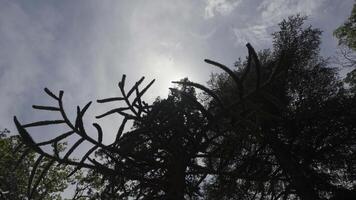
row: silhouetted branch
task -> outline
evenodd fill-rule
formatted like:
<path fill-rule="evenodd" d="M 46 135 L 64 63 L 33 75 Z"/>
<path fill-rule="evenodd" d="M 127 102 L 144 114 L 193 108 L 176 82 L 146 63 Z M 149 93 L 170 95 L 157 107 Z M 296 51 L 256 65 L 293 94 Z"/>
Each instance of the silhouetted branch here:
<path fill-rule="evenodd" d="M 92 103 L 88 102 L 82 109 L 78 106 L 74 125 L 68 118 L 63 106 L 63 91 L 59 92 L 58 96 L 53 93 L 49 89 L 45 88 L 44 91 L 51 97 L 57 101 L 59 107 L 53 106 L 49 106 L 33 105 L 34 109 L 54 112 L 58 112 L 62 119 L 56 120 L 48 120 L 35 122 L 26 124 L 22 124 L 14 117 L 15 124 L 24 142 L 36 152 L 39 156 L 36 161 L 34 166 L 32 167 L 28 190 L 28 197 L 31 199 L 38 185 L 52 165 L 56 162 L 60 165 L 71 165 L 75 167 L 70 176 L 82 168 L 93 169 L 109 174 L 115 175 L 115 171 L 107 166 L 102 164 L 91 157 L 94 152 L 99 151 L 110 157 L 114 161 L 119 162 L 118 158 L 110 156 L 112 152 L 127 154 L 126 150 L 118 148 L 118 146 L 112 145 L 107 146 L 102 143 L 103 137 L 103 132 L 99 124 L 93 123 L 94 126 L 97 132 L 97 138 L 93 138 L 86 132 L 83 120 L 84 115 Z M 103 103 L 117 101 L 122 101 L 126 103 L 126 107 L 115 108 L 101 115 L 97 116 L 97 118 L 102 118 L 115 113 L 121 114 L 124 118 L 119 129 L 115 140 L 113 144 L 120 144 L 125 126 L 128 120 L 137 120 L 142 118 L 141 113 L 147 113 L 151 107 L 143 101 L 141 99 L 143 95 L 152 84 L 153 84 L 154 80 L 152 81 L 141 90 L 139 88 L 143 81 L 144 77 L 137 81 L 127 94 L 125 92 L 125 81 L 126 77 L 124 74 L 119 84 L 122 97 L 116 97 L 99 100 L 96 102 Z M 48 126 L 56 125 L 59 124 L 66 125 L 71 130 L 56 137 L 42 142 L 35 142 L 27 131 L 26 129 L 33 127 Z M 58 144 L 74 134 L 80 137 L 78 140 L 68 148 L 67 152 L 62 157 L 59 155 Z M 88 150 L 78 161 L 71 159 L 72 154 L 85 141 L 90 143 L 94 146 Z M 50 159 L 48 163 L 43 169 L 39 176 L 34 180 L 38 170 L 37 169 L 44 158 Z M 53 151 L 53 155 L 42 150 L 40 146 L 52 145 Z M 135 94 L 132 102 L 128 98 Z"/>

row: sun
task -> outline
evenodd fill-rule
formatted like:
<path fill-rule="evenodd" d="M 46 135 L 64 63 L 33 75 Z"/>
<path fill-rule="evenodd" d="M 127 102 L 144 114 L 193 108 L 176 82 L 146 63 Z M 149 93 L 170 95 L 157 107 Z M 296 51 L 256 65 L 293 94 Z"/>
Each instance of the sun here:
<path fill-rule="evenodd" d="M 149 74 L 148 78 L 153 78 L 157 80 L 150 90 L 151 92 L 146 93 L 146 97 L 150 100 L 154 99 L 158 96 L 162 97 L 166 97 L 168 95 L 169 87 L 173 87 L 172 81 L 179 80 L 186 76 L 184 72 L 183 66 L 173 58 L 173 56 L 161 54 L 151 54 L 146 57 L 144 63 L 147 63 L 143 70 L 149 72 L 147 73 L 143 72 L 143 74 Z"/>

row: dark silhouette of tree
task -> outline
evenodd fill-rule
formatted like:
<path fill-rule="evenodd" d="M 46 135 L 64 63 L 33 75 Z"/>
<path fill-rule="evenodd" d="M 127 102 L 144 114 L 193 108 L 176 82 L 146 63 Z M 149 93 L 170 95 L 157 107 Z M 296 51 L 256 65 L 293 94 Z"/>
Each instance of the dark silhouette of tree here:
<path fill-rule="evenodd" d="M 218 102 L 218 97 L 207 88 L 199 84 L 191 82 L 186 79 L 175 83 L 183 85 L 179 88 L 171 88 L 171 93 L 167 99 L 154 101 L 153 105 L 149 105 L 142 100 L 142 96 L 153 83 L 153 80 L 141 90 L 140 86 L 145 78 L 140 79 L 127 93 L 125 89 L 125 74 L 118 86 L 122 96 L 98 100 L 99 103 L 103 103 L 119 101 L 124 102 L 125 106 L 113 109 L 97 117 L 98 119 L 114 114 L 122 115 L 123 119 L 115 139 L 112 144 L 107 145 L 102 143 L 103 133 L 101 127 L 94 122 L 93 126 L 97 129 L 96 138 L 86 131 L 83 122 L 83 117 L 91 102 L 82 108 L 78 107 L 75 122 L 70 121 L 63 107 L 63 90 L 56 95 L 46 88 L 45 92 L 57 102 L 58 106 L 32 106 L 36 109 L 60 113 L 60 120 L 40 121 L 22 125 L 15 116 L 14 120 L 20 135 L 29 147 L 33 149 L 43 158 L 51 160 L 58 165 L 68 165 L 76 167 L 73 172 L 82 169 L 88 169 L 93 174 L 100 175 L 103 187 L 99 193 L 92 195 L 93 198 L 110 199 L 122 198 L 151 199 L 181 199 L 188 198 L 193 199 L 201 196 L 201 186 L 208 176 L 222 173 L 219 169 L 211 168 L 204 163 L 205 159 L 222 156 L 221 154 L 215 154 L 216 149 L 221 149 L 225 144 L 221 143 L 226 134 L 222 131 L 213 130 L 217 127 L 219 119 L 224 113 L 213 113 L 213 107 L 207 108 L 197 99 L 194 87 L 201 89 L 208 94 Z M 35 142 L 27 131 L 33 127 L 55 125 L 66 125 L 69 130 L 62 134 L 58 134 L 52 139 L 42 142 Z M 78 160 L 73 159 L 72 154 L 85 141 L 93 146 Z M 73 138 L 77 141 L 69 145 L 68 150 L 62 155 L 58 153 L 57 144 L 69 138 Z M 207 60 L 205 61 L 220 68 L 237 78 L 229 68 L 213 61 Z M 251 59 L 255 62 L 259 62 L 251 45 L 247 45 Z M 134 121 L 134 125 L 131 130 L 125 132 L 125 125 L 130 120 Z M 48 153 L 42 149 L 50 144 L 53 148 L 53 153 Z"/>
<path fill-rule="evenodd" d="M 123 140 L 127 140 L 127 135 L 137 136 L 141 132 L 138 130 L 131 131 L 123 135 L 125 126 L 128 120 L 142 120 L 143 114 L 149 111 L 150 106 L 140 99 L 145 92 L 153 83 L 153 81 L 148 84 L 143 90 L 139 90 L 139 86 L 145 78 L 140 79 L 127 93 L 125 90 L 125 74 L 119 84 L 122 97 L 106 98 L 108 99 L 98 100 L 99 103 L 118 101 L 123 101 L 127 107 L 121 107 L 110 111 L 99 116 L 98 118 L 117 113 L 123 116 L 124 118 L 118 131 L 115 141 L 109 145 L 102 144 L 103 135 L 101 127 L 95 123 L 92 125 L 97 129 L 96 137 L 89 135 L 84 127 L 83 120 L 83 116 L 91 104 L 91 102 L 85 105 L 82 110 L 78 105 L 76 119 L 71 121 L 64 110 L 63 101 L 63 90 L 56 95 L 46 88 L 45 91 L 57 104 L 56 106 L 42 106 L 34 105 L 33 108 L 36 109 L 59 113 L 60 120 L 48 120 L 25 124 L 20 124 L 15 116 L 14 120 L 20 135 L 25 143 L 41 156 L 36 160 L 39 164 L 44 157 L 52 161 L 48 168 L 52 167 L 55 163 L 58 166 L 73 166 L 74 170 L 68 175 L 70 176 L 81 169 L 88 169 L 91 174 L 100 173 L 105 181 L 105 177 L 115 177 L 123 173 L 109 165 L 104 165 L 95 159 L 95 154 L 103 154 L 116 162 L 123 162 L 125 167 L 125 162 L 131 159 L 125 157 L 126 148 L 130 146 L 128 142 L 125 147 L 117 147 Z M 35 142 L 27 131 L 27 129 L 38 126 L 59 125 L 63 125 L 68 130 L 64 133 L 57 134 L 51 139 L 41 142 Z M 79 160 L 72 157 L 73 152 L 85 142 L 93 145 L 89 149 Z M 58 148 L 58 144 L 68 139 L 76 141 L 72 144 L 68 144 L 69 147 L 64 154 L 60 154 Z M 118 186 L 125 190 L 126 183 L 118 183 Z M 42 148 L 53 148 L 53 153 L 49 153 Z M 129 99 L 131 95 L 136 96 L 133 101 Z M 27 198 L 31 199 L 32 195 L 29 193 Z M 40 181 L 44 177 L 40 177 L 36 180 Z M 29 190 L 36 190 L 35 187 Z M 131 114 L 126 112 L 131 110 Z M 117 157 L 112 157 L 114 153 Z M 127 179 L 131 178 L 129 174 Z M 28 186 L 31 187 L 31 181 Z M 32 171 L 36 170 L 35 166 Z M 124 156 L 119 156 L 124 153 Z"/>
<path fill-rule="evenodd" d="M 175 82 L 179 86 L 172 89 L 167 99 L 157 99 L 151 106 L 142 100 L 142 96 L 154 82 L 152 81 L 142 88 L 143 77 L 127 90 L 125 84 L 125 74 L 118 85 L 121 96 L 98 100 L 99 103 L 120 102 L 125 104 L 96 117 L 103 118 L 118 114 L 122 119 L 114 141 L 110 144 L 103 144 L 103 131 L 99 124 L 93 123 L 96 131 L 94 135 L 87 130 L 83 122 L 85 113 L 91 104 L 90 102 L 82 108 L 78 106 L 75 120 L 71 121 L 64 110 L 63 101 L 63 90 L 56 95 L 46 88 L 46 93 L 57 102 L 58 106 L 33 106 L 34 109 L 45 110 L 59 113 L 60 119 L 23 124 L 14 118 L 18 130 L 25 143 L 42 157 L 51 160 L 59 166 L 75 166 L 73 172 L 84 169 L 88 170 L 88 182 L 99 181 L 102 187 L 88 194 L 88 198 L 97 199 L 273 199 L 355 199 L 354 179 L 356 166 L 355 159 L 356 152 L 355 97 L 349 94 L 343 86 L 343 82 L 337 78 L 335 69 L 327 67 L 327 62 L 319 56 L 320 30 L 302 26 L 306 18 L 299 16 L 294 16 L 280 22 L 280 31 L 273 34 L 274 39 L 273 50 L 266 50 L 257 54 L 250 44 L 247 44 L 248 56 L 245 61 L 237 63 L 238 69 L 234 71 L 222 64 L 211 60 L 204 60 L 209 64 L 222 69 L 224 73 L 213 76 L 208 87 L 185 79 Z M 28 131 L 33 127 L 63 125 L 69 130 L 43 142 L 34 141 Z M 79 159 L 74 159 L 73 152 L 81 147 L 84 143 L 92 145 Z M 66 152 L 59 153 L 58 144 L 66 140 L 74 140 Z M 196 90 L 201 90 L 206 98 L 202 99 L 197 97 Z M 134 124 L 130 130 L 124 129 L 129 120 Z M 53 148 L 53 154 L 44 150 L 45 145 Z"/>
<path fill-rule="evenodd" d="M 186 196 L 191 198 L 199 195 L 199 184 L 206 178 L 206 173 L 199 172 L 199 164 L 197 159 L 202 151 L 206 149 L 207 120 L 201 111 L 202 109 L 197 101 L 194 88 L 184 86 L 181 88 L 171 88 L 171 92 L 167 99 L 157 99 L 153 104 L 149 112 L 141 119 L 134 122 L 133 128 L 136 133 L 125 134 L 122 138 L 120 142 L 115 145 L 119 152 L 115 153 L 108 157 L 105 163 L 113 166 L 122 172 L 114 177 L 110 177 L 108 185 L 110 189 L 104 194 L 110 194 L 109 197 L 125 197 L 130 196 L 139 199 L 184 199 Z M 126 191 L 121 194 L 116 191 Z"/>
<path fill-rule="evenodd" d="M 261 81 L 266 79 L 265 73 L 269 73 L 273 69 L 279 69 L 283 72 L 260 90 L 250 101 L 232 108 L 233 112 L 224 115 L 226 123 L 220 123 L 224 128 L 229 127 L 230 137 L 222 151 L 231 156 L 231 161 L 223 166 L 232 172 L 227 175 L 222 174 L 213 178 L 210 184 L 206 186 L 210 199 L 355 199 L 356 195 L 354 182 L 356 169 L 355 161 L 356 127 L 354 120 L 356 115 L 354 97 L 347 95 L 334 69 L 328 67 L 326 62 L 319 56 L 320 30 L 302 26 L 306 18 L 299 16 L 294 16 L 279 23 L 280 31 L 274 33 L 274 51 L 264 51 L 259 54 L 261 63 L 252 63 L 256 66 L 260 65 Z M 210 84 L 216 94 L 221 97 L 223 104 L 232 105 L 239 97 L 239 93 L 245 93 L 253 88 L 259 81 L 254 77 L 248 77 L 242 86 L 235 84 L 231 77 L 223 74 L 213 76 Z M 235 74 L 240 78 L 246 77 L 239 69 Z M 217 159 L 214 164 L 219 167 L 224 161 Z M 239 121 L 241 116 L 249 116 L 246 122 L 246 117 Z M 247 179 L 241 176 L 247 174 Z M 248 59 L 245 64 L 252 62 Z"/>

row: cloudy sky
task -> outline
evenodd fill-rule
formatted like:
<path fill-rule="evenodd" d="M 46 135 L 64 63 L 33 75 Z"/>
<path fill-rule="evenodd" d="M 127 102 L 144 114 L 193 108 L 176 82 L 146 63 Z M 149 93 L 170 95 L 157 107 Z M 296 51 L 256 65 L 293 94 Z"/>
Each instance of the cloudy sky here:
<path fill-rule="evenodd" d="M 184 77 L 203 83 L 207 81 L 213 69 L 202 61 L 206 58 L 216 60 L 231 66 L 236 59 L 246 55 L 245 43 L 250 42 L 257 49 L 267 48 L 271 46 L 271 32 L 275 31 L 277 23 L 289 15 L 301 13 L 309 16 L 309 23 L 324 30 L 322 50 L 324 56 L 331 56 L 335 53 L 336 41 L 332 36 L 332 31 L 345 20 L 350 13 L 354 0 L 178 0 L 107 0 L 103 1 L 85 0 L 21 0 L 0 0 L 0 90 L 1 94 L 0 115 L 0 128 L 6 127 L 15 131 L 11 117 L 17 115 L 23 123 L 46 116 L 30 109 L 32 104 L 48 104 L 52 102 L 44 96 L 43 88 L 47 87 L 56 92 L 61 89 L 65 91 L 65 102 L 69 110 L 74 110 L 77 104 L 82 105 L 90 100 L 118 95 L 117 83 L 123 74 L 127 74 L 127 78 L 131 83 L 145 75 L 147 80 L 158 79 L 146 97 L 149 101 L 159 95 L 163 97 L 167 95 L 171 80 L 177 80 Z M 100 105 L 94 104 L 94 112 L 100 110 Z"/>

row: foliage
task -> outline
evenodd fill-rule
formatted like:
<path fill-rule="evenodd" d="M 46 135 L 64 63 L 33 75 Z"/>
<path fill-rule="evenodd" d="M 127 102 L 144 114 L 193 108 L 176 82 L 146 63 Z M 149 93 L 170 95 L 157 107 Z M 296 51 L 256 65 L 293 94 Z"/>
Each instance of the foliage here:
<path fill-rule="evenodd" d="M 133 128 L 134 132 L 124 134 L 119 143 L 115 144 L 116 152 L 110 152 L 111 156 L 106 156 L 105 166 L 114 166 L 112 167 L 121 173 L 114 176 L 107 177 L 107 185 L 104 194 L 117 198 L 131 197 L 141 199 L 181 199 L 185 196 L 190 198 L 199 195 L 198 185 L 206 177 L 205 173 L 198 173 L 195 168 L 199 167 L 197 161 L 198 154 L 204 147 L 203 137 L 206 133 L 205 126 L 205 118 L 196 106 L 189 102 L 196 102 L 196 97 L 194 88 L 185 86 L 179 89 L 173 87 L 170 94 L 167 99 L 156 99 L 149 112 L 140 119 L 135 121 Z M 116 191 L 125 191 L 121 193 Z"/>
<path fill-rule="evenodd" d="M 261 77 L 272 68 L 281 70 L 280 76 L 278 76 L 258 94 L 244 105 L 232 109 L 246 112 L 248 122 L 238 120 L 237 112 L 225 115 L 226 119 L 230 124 L 234 121 L 229 131 L 236 142 L 231 143 L 231 147 L 226 147 L 231 154 L 232 159 L 231 164 L 226 166 L 234 175 L 220 175 L 213 178 L 210 184 L 206 186 L 210 199 L 331 199 L 355 199 L 355 181 L 354 183 L 356 169 L 355 160 L 356 127 L 352 120 L 356 117 L 355 98 L 347 95 L 334 69 L 327 67 L 327 63 L 319 56 L 320 30 L 311 27 L 303 28 L 304 18 L 297 15 L 279 23 L 281 30 L 273 34 L 274 38 L 274 51 L 264 51 L 260 53 L 261 69 Z M 238 99 L 238 91 L 243 89 L 249 91 L 256 81 L 255 77 L 249 77 L 253 81 L 246 81 L 243 87 L 232 84 L 232 78 L 225 75 L 213 76 L 210 84 L 219 95 L 223 97 L 223 103 L 229 105 Z M 239 78 L 244 76 L 240 69 L 236 74 Z M 221 161 L 217 160 L 215 165 L 220 165 Z M 247 177 L 242 177 L 249 172 L 252 173 Z M 228 123 L 221 126 L 229 127 Z"/>
<path fill-rule="evenodd" d="M 339 27 L 334 31 L 334 35 L 339 41 L 340 48 L 339 52 L 340 56 L 337 60 L 339 64 L 340 63 L 342 67 L 351 67 L 352 69 L 347 75 L 345 82 L 349 84 L 350 88 L 351 91 L 355 92 L 356 90 L 356 76 L 355 78 L 356 70 L 355 68 L 356 64 L 356 57 L 355 53 L 356 47 L 356 4 L 354 4 L 353 7 L 351 14 L 348 19 L 344 22 L 344 24 Z"/>
<path fill-rule="evenodd" d="M 356 4 L 354 4 L 351 14 L 348 19 L 344 22 L 344 24 L 339 27 L 334 31 L 334 35 L 339 39 L 339 43 L 347 46 L 353 50 L 356 50 Z"/>
<path fill-rule="evenodd" d="M 66 188 L 70 181 L 67 177 L 69 171 L 67 168 L 61 167 L 53 169 L 49 169 L 46 176 L 45 175 L 41 182 L 34 182 L 36 189 L 35 191 L 28 191 L 28 182 L 31 178 L 31 176 L 38 177 L 46 167 L 50 161 L 45 158 L 38 166 L 38 170 L 32 175 L 30 166 L 34 166 L 37 155 L 31 150 L 23 146 L 19 136 L 6 136 L 10 132 L 6 129 L 0 133 L 0 187 L 2 199 L 21 200 L 25 199 L 28 192 L 32 192 L 33 199 L 42 199 L 44 200 L 61 199 L 61 192 Z"/>
<path fill-rule="evenodd" d="M 356 92 L 356 69 L 355 69 L 353 70 L 347 74 L 346 79 L 345 77 L 345 81 L 348 85 L 349 83 L 349 89 L 352 95 L 353 93 L 355 96 Z"/>

